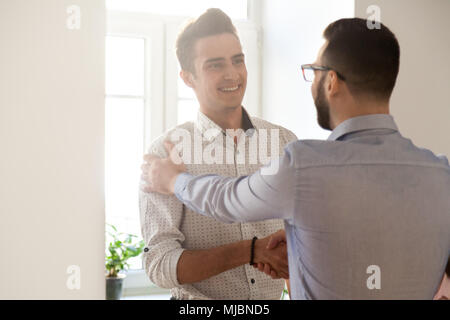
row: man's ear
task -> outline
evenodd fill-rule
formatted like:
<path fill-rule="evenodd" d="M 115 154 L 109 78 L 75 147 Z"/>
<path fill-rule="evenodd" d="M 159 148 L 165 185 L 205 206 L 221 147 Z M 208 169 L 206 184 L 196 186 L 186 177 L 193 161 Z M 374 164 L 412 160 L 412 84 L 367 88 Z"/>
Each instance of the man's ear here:
<path fill-rule="evenodd" d="M 188 87 L 193 88 L 195 87 L 194 78 L 193 74 L 190 72 L 185 70 L 181 70 L 180 72 L 180 76 L 184 82 Z"/>
<path fill-rule="evenodd" d="M 333 70 L 329 70 L 327 76 L 325 83 L 325 91 L 328 97 L 338 94 L 341 89 L 340 86 L 341 85 L 336 72 Z"/>

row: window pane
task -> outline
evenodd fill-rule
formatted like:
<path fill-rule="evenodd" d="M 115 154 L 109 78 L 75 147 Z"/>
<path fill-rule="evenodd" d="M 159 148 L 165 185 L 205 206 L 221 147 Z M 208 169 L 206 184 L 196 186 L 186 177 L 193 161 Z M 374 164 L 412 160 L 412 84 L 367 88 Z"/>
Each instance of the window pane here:
<path fill-rule="evenodd" d="M 142 163 L 143 149 L 143 143 L 144 103 L 142 99 L 106 98 L 106 103 L 105 114 L 106 118 L 105 127 L 105 199 L 106 221 L 116 226 L 120 232 L 133 233 L 141 238 L 141 234 L 139 226 L 139 219 L 138 196 L 140 173 L 140 167 Z M 133 268 L 141 268 L 140 258 L 130 262 Z"/>
<path fill-rule="evenodd" d="M 148 12 L 165 15 L 190 16 L 195 16 L 199 15 L 209 8 L 220 8 L 233 19 L 247 19 L 247 0 L 107 0 L 106 5 L 108 10 L 136 11 L 141 12 Z"/>
<path fill-rule="evenodd" d="M 108 216 L 126 217 L 131 219 L 138 218 L 138 186 L 140 175 L 140 169 L 143 153 L 143 142 L 144 104 L 142 99 L 106 98 L 105 146 L 106 212 Z"/>
<path fill-rule="evenodd" d="M 178 111 L 177 124 L 181 124 L 187 121 L 192 121 L 196 119 L 197 114 L 199 106 L 197 101 L 193 99 L 189 99 L 187 100 L 179 100 L 178 103 Z"/>
<path fill-rule="evenodd" d="M 144 39 L 138 38 L 132 38 L 111 36 L 107 36 L 106 39 L 106 94 L 121 95 L 129 95 L 144 96 L 144 53 L 145 43 Z"/>

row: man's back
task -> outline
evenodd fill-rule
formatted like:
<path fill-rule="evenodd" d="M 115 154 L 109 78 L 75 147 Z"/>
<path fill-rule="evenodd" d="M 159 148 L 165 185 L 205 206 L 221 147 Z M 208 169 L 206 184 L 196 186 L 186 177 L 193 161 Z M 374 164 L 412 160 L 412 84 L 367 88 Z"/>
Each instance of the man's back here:
<path fill-rule="evenodd" d="M 389 116 L 380 115 L 352 120 L 332 135 L 328 141 L 299 141 L 287 146 L 295 165 L 295 202 L 293 218 L 286 221 L 286 230 L 289 235 L 288 244 L 290 265 L 297 265 L 296 270 L 290 269 L 292 294 L 298 299 L 432 299 L 438 288 L 450 251 L 450 170 L 446 157 L 437 157 L 429 151 L 415 147 L 409 140 L 402 137 Z"/>

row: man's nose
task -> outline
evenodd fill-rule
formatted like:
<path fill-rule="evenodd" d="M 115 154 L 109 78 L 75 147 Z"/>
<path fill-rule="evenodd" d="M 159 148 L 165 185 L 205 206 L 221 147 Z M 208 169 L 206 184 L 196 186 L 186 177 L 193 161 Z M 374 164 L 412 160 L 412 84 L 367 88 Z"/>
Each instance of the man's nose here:
<path fill-rule="evenodd" d="M 224 77 L 225 80 L 238 80 L 239 78 L 239 74 L 236 69 L 234 65 L 230 64 L 232 65 L 229 65 L 225 68 Z"/>

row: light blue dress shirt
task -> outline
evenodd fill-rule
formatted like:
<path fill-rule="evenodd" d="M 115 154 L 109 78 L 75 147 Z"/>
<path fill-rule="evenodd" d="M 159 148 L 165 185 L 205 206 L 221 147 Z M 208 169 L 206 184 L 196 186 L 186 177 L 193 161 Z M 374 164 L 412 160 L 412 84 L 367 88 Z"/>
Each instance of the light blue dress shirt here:
<path fill-rule="evenodd" d="M 227 178 L 214 175 L 196 176 L 184 173 L 177 178 L 175 192 L 177 198 L 194 211 L 227 223 L 256 221 L 277 218 L 284 218 L 287 237 L 291 295 L 292 299 L 432 299 L 437 290 L 450 254 L 450 167 L 446 157 L 434 155 L 431 151 L 416 147 L 409 139 L 402 137 L 390 115 L 376 114 L 348 119 L 335 128 L 328 140 L 300 140 L 289 144 L 285 149 L 285 154 L 279 160 L 277 174 L 263 175 L 260 170 L 250 176 L 235 178 Z"/>

